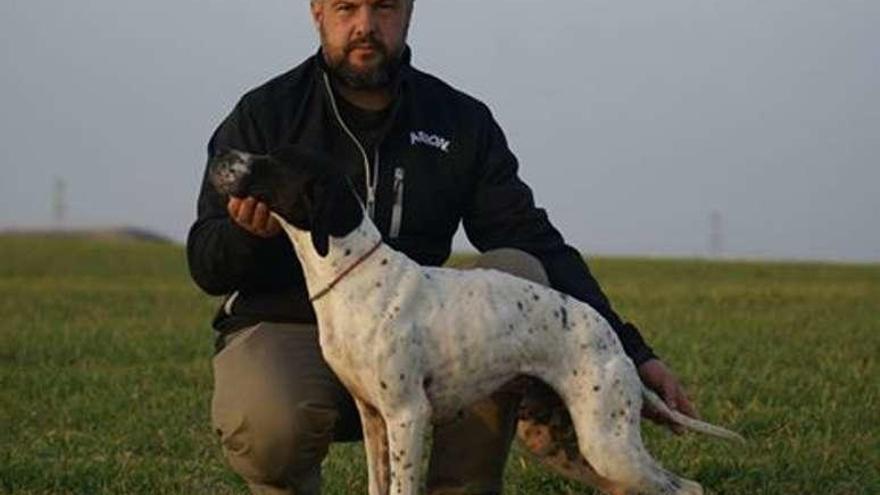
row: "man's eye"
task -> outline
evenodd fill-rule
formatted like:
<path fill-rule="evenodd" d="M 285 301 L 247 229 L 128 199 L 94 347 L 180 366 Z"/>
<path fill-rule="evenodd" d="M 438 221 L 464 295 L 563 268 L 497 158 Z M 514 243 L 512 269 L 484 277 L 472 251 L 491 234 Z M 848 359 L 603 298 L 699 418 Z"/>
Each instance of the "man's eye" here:
<path fill-rule="evenodd" d="M 353 10 L 354 9 L 354 5 L 350 3 L 340 3 L 335 5 L 335 10 L 339 12 L 349 12 Z"/>

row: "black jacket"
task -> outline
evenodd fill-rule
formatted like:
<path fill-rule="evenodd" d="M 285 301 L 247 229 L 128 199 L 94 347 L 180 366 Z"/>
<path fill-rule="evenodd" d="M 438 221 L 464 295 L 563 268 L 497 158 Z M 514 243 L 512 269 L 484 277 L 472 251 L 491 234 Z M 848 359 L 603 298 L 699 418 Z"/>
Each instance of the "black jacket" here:
<path fill-rule="evenodd" d="M 566 244 L 543 210 L 535 206 L 532 193 L 517 175 L 518 164 L 490 110 L 482 103 L 409 65 L 408 50 L 396 83 L 396 96 L 386 128 L 374 156 L 367 157 L 342 123 L 320 52 L 294 69 L 247 93 L 213 135 L 208 146 L 209 157 L 229 147 L 262 154 L 288 143 L 306 144 L 350 166 L 351 176 L 362 198 L 368 198 L 365 167 L 376 168 L 374 221 L 388 244 L 422 264 L 442 265 L 449 257 L 453 235 L 461 222 L 471 243 L 481 251 L 503 247 L 518 248 L 536 256 L 543 263 L 553 287 L 590 304 L 612 324 L 629 356 L 639 365 L 654 355 L 633 325 L 622 320 L 614 311 L 578 252 Z M 268 240 L 252 236 L 229 219 L 225 202 L 205 179 L 198 202 L 198 217 L 188 235 L 187 252 L 191 276 L 202 289 L 212 295 L 228 295 L 213 324 L 222 334 L 260 321 L 315 322 L 315 314 L 309 305 L 302 270 L 285 235 Z"/>

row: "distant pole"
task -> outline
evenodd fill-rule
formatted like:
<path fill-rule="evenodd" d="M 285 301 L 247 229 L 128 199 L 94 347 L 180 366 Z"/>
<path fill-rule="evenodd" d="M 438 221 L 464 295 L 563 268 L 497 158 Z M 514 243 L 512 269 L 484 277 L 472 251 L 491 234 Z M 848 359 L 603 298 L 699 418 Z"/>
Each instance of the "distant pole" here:
<path fill-rule="evenodd" d="M 718 258 L 722 256 L 724 248 L 724 224 L 722 215 L 718 210 L 714 210 L 710 213 L 709 220 L 709 237 L 708 242 L 709 256 L 712 258 Z"/>
<path fill-rule="evenodd" d="M 52 209 L 54 223 L 56 227 L 60 228 L 65 226 L 67 213 L 67 204 L 66 195 L 67 189 L 65 180 L 61 178 L 56 177 L 53 184 Z"/>

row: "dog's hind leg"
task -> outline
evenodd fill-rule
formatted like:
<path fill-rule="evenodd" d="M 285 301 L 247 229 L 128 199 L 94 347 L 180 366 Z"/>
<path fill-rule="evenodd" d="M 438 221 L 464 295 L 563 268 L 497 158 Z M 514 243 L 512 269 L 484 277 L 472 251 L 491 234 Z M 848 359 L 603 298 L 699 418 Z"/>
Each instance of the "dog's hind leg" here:
<path fill-rule="evenodd" d="M 377 409 L 358 399 L 354 399 L 360 414 L 362 426 L 368 471 L 369 495 L 388 495 L 390 478 L 388 439 L 385 422 Z"/>
<path fill-rule="evenodd" d="M 611 359 L 600 367 L 586 365 L 577 367 L 581 371 L 558 379 L 554 386 L 568 407 L 577 436 L 581 453 L 601 479 L 607 480 L 611 488 L 603 488 L 615 494 L 676 495 L 702 495 L 703 491 L 698 483 L 684 479 L 662 468 L 646 450 L 641 439 L 640 420 L 642 399 L 641 384 L 631 362 L 623 357 Z"/>
<path fill-rule="evenodd" d="M 580 452 L 573 424 L 565 404 L 558 395 L 548 386 L 534 379 L 530 384 L 520 405 L 518 417 L 517 434 L 521 447 L 535 460 L 547 468 L 566 478 L 593 486 L 607 492 L 611 491 L 613 487 L 607 480 L 598 475 Z"/>

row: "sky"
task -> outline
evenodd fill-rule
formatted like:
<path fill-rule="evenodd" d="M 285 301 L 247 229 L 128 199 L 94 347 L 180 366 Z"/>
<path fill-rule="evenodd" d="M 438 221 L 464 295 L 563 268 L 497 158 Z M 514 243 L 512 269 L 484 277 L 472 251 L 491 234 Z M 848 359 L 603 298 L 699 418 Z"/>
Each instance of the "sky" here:
<path fill-rule="evenodd" d="M 410 38 L 414 64 L 487 103 L 503 128 L 537 200 L 572 245 L 589 254 L 872 261 L 880 260 L 880 3 L 875 0 L 602 0 L 417 0 Z M 0 14 L 0 228 L 56 226 L 53 200 L 56 183 L 64 182 L 64 227 L 129 226 L 146 227 L 182 242 L 193 219 L 209 135 L 245 91 L 301 62 L 318 47 L 306 0 L 154 0 L 149 2 L 126 0 L 2 0 Z M 456 247 L 467 248 L 462 235 Z"/>

